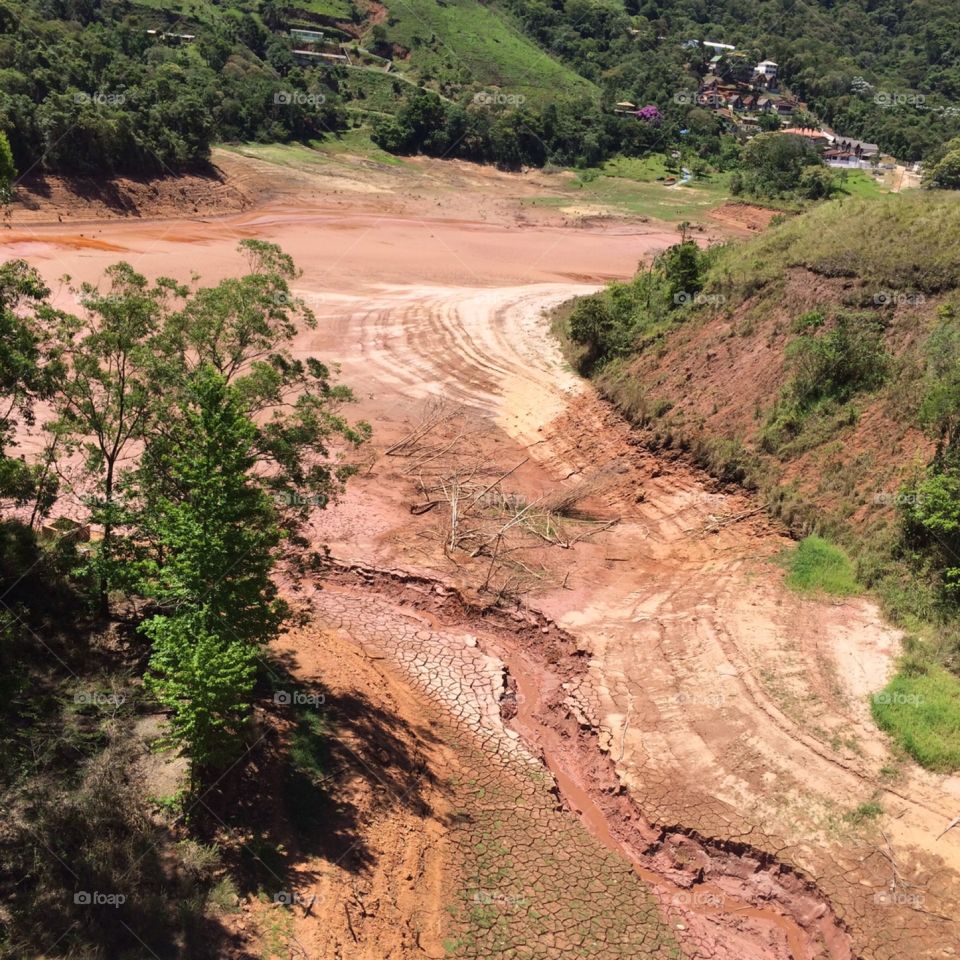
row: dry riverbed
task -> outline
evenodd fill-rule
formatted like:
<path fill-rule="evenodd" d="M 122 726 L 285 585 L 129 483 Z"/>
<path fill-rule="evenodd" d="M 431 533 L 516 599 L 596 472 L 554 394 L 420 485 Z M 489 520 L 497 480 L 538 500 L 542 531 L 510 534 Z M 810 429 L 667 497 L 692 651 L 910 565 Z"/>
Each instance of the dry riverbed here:
<path fill-rule="evenodd" d="M 677 239 L 670 226 L 623 221 L 581 222 L 520 206 L 532 179 L 427 162 L 398 174 L 353 165 L 303 172 L 233 159 L 232 174 L 258 205 L 217 218 L 41 226 L 27 216 L 0 234 L 0 253 L 30 259 L 56 289 L 59 276 L 96 281 L 106 265 L 124 258 L 145 274 L 214 280 L 242 269 L 237 240 L 251 236 L 280 243 L 305 270 L 295 287 L 318 314 L 319 327 L 302 333 L 297 349 L 339 364 L 376 436 L 343 502 L 314 519 L 316 541 L 330 544 L 333 561 L 322 576 L 287 579 L 286 589 L 312 620 L 276 644 L 301 681 L 331 691 L 330 728 L 358 757 L 348 789 L 366 814 L 339 856 L 302 851 L 297 866 L 310 911 L 295 909 L 281 946 L 292 957 L 685 957 L 760 960 L 951 958 L 959 953 L 960 831 L 941 832 L 960 810 L 959 779 L 926 774 L 895 756 L 869 718 L 867 696 L 883 684 L 899 651 L 899 638 L 867 600 L 805 601 L 789 594 L 774 559 L 789 543 L 744 494 L 720 488 L 682 460 L 653 455 L 633 444 L 629 429 L 566 368 L 548 334 L 544 309 L 620 276 Z M 263 937 L 264 923 L 253 906 L 235 923 L 241 957 Z M 384 720 L 377 734 L 357 725 L 351 697 Z M 376 748 L 387 728 L 403 741 Z"/>

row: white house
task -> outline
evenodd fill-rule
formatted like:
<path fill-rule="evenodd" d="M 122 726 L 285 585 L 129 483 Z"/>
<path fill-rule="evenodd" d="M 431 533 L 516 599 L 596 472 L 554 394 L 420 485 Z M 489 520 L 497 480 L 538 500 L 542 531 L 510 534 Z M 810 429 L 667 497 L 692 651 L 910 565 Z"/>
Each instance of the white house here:
<path fill-rule="evenodd" d="M 756 65 L 755 72 L 757 75 L 761 75 L 769 79 L 776 79 L 778 70 L 778 63 L 769 60 L 765 60 Z"/>

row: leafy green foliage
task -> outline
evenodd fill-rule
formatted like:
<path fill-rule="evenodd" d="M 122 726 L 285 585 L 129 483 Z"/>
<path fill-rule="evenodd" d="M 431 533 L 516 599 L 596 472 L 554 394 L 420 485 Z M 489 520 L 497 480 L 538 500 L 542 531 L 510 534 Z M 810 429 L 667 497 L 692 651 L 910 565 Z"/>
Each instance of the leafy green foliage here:
<path fill-rule="evenodd" d="M 151 284 L 125 263 L 109 269 L 103 290 L 88 284 L 74 291 L 80 316 L 55 309 L 37 273 L 20 261 L 0 265 L 0 492 L 7 499 L 21 496 L 5 466 L 17 428 L 51 406 L 54 455 L 23 467 L 73 474 L 72 504 L 86 501 L 105 537 L 76 545 L 69 534 L 85 528 L 61 517 L 39 532 L 33 527 L 56 493 L 50 486 L 30 525 L 5 518 L 0 527 L 0 748 L 0 804 L 11 815 L 0 853 L 0 956 L 137 956 L 148 942 L 165 957 L 222 953 L 210 914 L 233 903 L 236 887 L 220 874 L 216 849 L 187 841 L 156 819 L 175 804 L 148 801 L 141 782 L 144 749 L 133 700 L 149 689 L 169 715 L 168 738 L 189 759 L 192 787 L 243 751 L 262 646 L 275 635 L 287 613 L 272 576 L 277 549 L 311 506 L 322 506 L 340 491 L 350 471 L 337 461 L 340 451 L 366 439 L 369 427 L 347 423 L 338 410 L 351 397 L 318 358 L 292 355 L 290 340 L 312 317 L 286 283 L 298 273 L 291 259 L 273 245 L 248 241 L 249 274 L 208 288 L 191 289 L 162 279 Z M 109 557 L 108 585 L 121 584 L 149 601 L 140 634 L 152 644 L 143 689 L 134 670 L 142 652 L 131 642 L 108 650 L 76 589 L 77 557 L 87 555 L 104 574 Z M 323 756 L 325 730 L 315 712 L 295 733 L 290 763 L 299 766 Z M 65 920 L 53 944 L 48 920 L 54 911 Z M 102 904 L 75 898 L 83 890 L 110 898 Z M 288 500 L 277 493 L 305 489 L 317 495 Z M 316 797 L 316 784 L 305 774 L 303 796 Z"/>
<path fill-rule="evenodd" d="M 16 173 L 12 151 L 6 134 L 0 129 L 0 204 L 8 202 L 11 197 Z"/>
<path fill-rule="evenodd" d="M 933 167 L 930 176 L 933 185 L 940 188 L 949 189 L 960 189 L 960 148 L 949 152 Z"/>
<path fill-rule="evenodd" d="M 751 139 L 743 149 L 743 168 L 741 179 L 743 191 L 762 198 L 782 198 L 796 196 L 812 199 L 822 199 L 832 191 L 832 175 L 825 168 L 817 150 L 807 139 L 790 134 L 772 133 L 760 133 Z"/>
<path fill-rule="evenodd" d="M 123 519 L 117 499 L 121 463 L 131 445 L 141 441 L 153 415 L 158 382 L 156 376 L 164 351 L 159 332 L 164 299 L 175 287 L 166 281 L 154 286 L 124 262 L 108 268 L 109 292 L 103 294 L 88 284 L 79 289 L 78 298 L 84 309 L 83 318 L 63 312 L 47 312 L 51 337 L 59 344 L 66 371 L 57 386 L 54 402 L 57 417 L 49 426 L 62 457 L 82 452 L 85 477 L 93 485 L 86 490 L 91 522 L 102 526 L 104 536 L 90 557 L 99 583 L 98 603 L 101 614 L 107 614 L 109 590 L 119 579 L 122 562 L 115 552 L 115 530 Z"/>
<path fill-rule="evenodd" d="M 349 390 L 333 381 L 332 373 L 317 357 L 293 357 L 289 346 L 299 327 L 316 323 L 312 313 L 290 291 L 288 281 L 298 275 L 291 258 L 273 244 L 250 240 L 239 245 L 248 256 L 249 274 L 197 290 L 162 279 L 151 285 L 124 262 L 108 269 L 106 291 L 87 284 L 76 291 L 83 316 L 43 308 L 43 328 L 58 345 L 58 361 L 66 370 L 52 395 L 57 418 L 49 425 L 58 461 L 82 453 L 84 496 L 90 508 L 90 521 L 103 529 L 103 536 L 88 554 L 91 567 L 99 583 L 98 605 L 106 614 L 110 588 L 129 585 L 132 556 L 144 545 L 142 533 L 135 546 L 131 515 L 142 492 L 136 484 L 151 486 L 151 495 L 170 487 L 173 480 L 161 471 L 137 474 L 121 468 L 132 445 L 162 436 L 171 402 L 177 402 L 192 373 L 209 366 L 233 385 L 256 424 L 253 445 L 260 468 L 258 483 L 284 504 L 285 521 L 292 530 L 313 506 L 323 506 L 337 495 L 353 469 L 338 462 L 328 446 L 332 440 L 353 447 L 369 437 L 369 424 L 349 424 L 339 409 L 353 399 Z"/>
<path fill-rule="evenodd" d="M 90 175 L 118 171 L 160 174 L 207 162 L 213 140 L 315 140 L 345 127 L 346 119 L 337 93 L 323 74 L 309 74 L 293 63 L 288 37 L 273 37 L 253 11 L 236 3 L 204 4 L 203 23 L 120 4 L 48 4 L 42 0 L 8 1 L 0 31 L 0 132 L 9 136 L 14 161 L 21 170 L 41 169 Z M 147 29 L 194 34 L 197 40 L 180 44 L 147 34 Z"/>
<path fill-rule="evenodd" d="M 842 403 L 859 391 L 875 389 L 884 381 L 888 367 L 888 360 L 882 339 L 882 326 L 872 317 L 841 313 L 836 318 L 833 328 L 819 334 L 802 334 L 788 348 L 787 353 L 794 369 L 794 378 L 791 385 L 792 398 L 800 408 L 807 408 L 828 397 Z"/>
<path fill-rule="evenodd" d="M 572 340 L 586 348 L 581 364 L 582 372 L 588 372 L 596 366 L 638 350 L 661 333 L 675 320 L 682 316 L 684 309 L 693 306 L 703 285 L 702 276 L 713 254 L 699 249 L 696 244 L 686 241 L 669 247 L 649 269 L 641 269 L 629 283 L 612 283 L 601 293 L 579 300 L 570 314 L 566 332 Z"/>
<path fill-rule="evenodd" d="M 943 449 L 951 451 L 960 451 L 960 329 L 957 325 L 957 312 L 954 306 L 946 305 L 940 310 L 938 324 L 931 333 L 926 346 L 926 369 L 924 381 L 924 391 L 919 412 L 921 422 L 938 441 Z"/>
<path fill-rule="evenodd" d="M 333 442 L 355 448 L 371 436 L 369 423 L 351 424 L 339 411 L 354 398 L 349 388 L 334 382 L 333 372 L 316 357 L 294 357 L 290 347 L 297 330 L 316 326 L 316 319 L 303 300 L 293 295 L 288 284 L 300 275 L 292 259 L 274 244 L 245 239 L 238 247 L 247 256 L 248 272 L 240 278 L 228 278 L 212 288 L 199 288 L 186 297 L 182 309 L 170 315 L 164 329 L 167 341 L 177 360 L 175 367 L 190 370 L 208 364 L 234 386 L 257 425 L 254 445 L 260 465 L 259 482 L 283 505 L 289 518 L 305 515 L 311 505 L 324 506 L 337 497 L 353 468 L 336 462 L 329 445 Z"/>
<path fill-rule="evenodd" d="M 56 485 L 40 465 L 30 465 L 8 454 L 18 424 L 33 425 L 35 401 L 49 398 L 61 372 L 55 350 L 46 342 L 43 328 L 34 315 L 40 309 L 49 293 L 37 272 L 23 261 L 10 261 L 0 266 L 0 405 L 0 496 L 22 505 L 32 498 L 36 499 L 35 513 L 43 515 L 49 507 Z"/>
<path fill-rule="evenodd" d="M 275 635 L 285 612 L 270 578 L 275 549 L 281 538 L 273 504 L 251 475 L 256 463 L 256 428 L 244 410 L 239 391 L 211 366 L 192 371 L 171 425 L 158 437 L 149 436 L 141 474 L 162 474 L 164 483 L 147 483 L 148 495 L 142 514 L 143 529 L 159 550 L 143 567 L 142 592 L 157 601 L 162 611 L 141 626 L 153 645 L 148 684 L 171 713 L 171 733 L 197 772 L 221 764 L 235 754 L 241 743 L 237 735 L 249 714 L 258 647 Z"/>
<path fill-rule="evenodd" d="M 811 414 L 817 412 L 821 417 L 836 414 L 855 394 L 876 389 L 884 382 L 889 366 L 889 359 L 882 338 L 882 326 L 872 317 L 841 313 L 836 318 L 833 327 L 827 330 L 819 330 L 815 321 L 810 327 L 819 332 L 801 334 L 787 347 L 786 355 L 793 377 L 774 406 L 763 434 L 763 447 L 770 452 L 775 452 L 784 442 L 796 438 L 804 428 Z"/>
<path fill-rule="evenodd" d="M 948 305 L 940 309 L 940 319 L 927 341 L 924 391 L 919 410 L 919 420 L 937 443 L 936 453 L 932 461 L 919 477 L 905 488 L 900 499 L 905 545 L 917 569 L 929 573 L 943 590 L 945 598 L 952 605 L 960 604 L 960 334 L 957 329 L 954 307 Z"/>
<path fill-rule="evenodd" d="M 377 122 L 372 138 L 382 149 L 399 154 L 423 153 L 444 158 L 456 157 L 481 162 L 489 162 L 510 169 L 551 163 L 584 167 L 594 166 L 618 153 L 640 154 L 663 143 L 664 130 L 610 113 L 591 97 L 558 97 L 547 104 L 529 108 L 523 103 L 489 104 L 482 99 L 463 105 L 443 101 L 434 93 L 420 92 L 402 104 L 396 116 Z"/>
<path fill-rule="evenodd" d="M 954 456 L 946 455 L 937 458 L 902 499 L 906 541 L 908 545 L 918 551 L 925 565 L 932 565 L 953 602 L 960 602 L 960 464 Z"/>

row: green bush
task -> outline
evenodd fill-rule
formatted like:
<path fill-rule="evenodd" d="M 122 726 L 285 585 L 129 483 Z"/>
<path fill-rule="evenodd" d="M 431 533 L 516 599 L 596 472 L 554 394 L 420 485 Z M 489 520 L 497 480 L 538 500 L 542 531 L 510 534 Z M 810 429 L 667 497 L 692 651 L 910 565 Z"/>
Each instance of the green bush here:
<path fill-rule="evenodd" d="M 882 327 L 870 317 L 840 314 L 832 329 L 823 332 L 803 333 L 786 348 L 786 357 L 793 376 L 772 410 L 761 436 L 761 446 L 768 452 L 777 452 L 786 443 L 798 437 L 807 426 L 811 413 L 817 411 L 829 432 L 855 420 L 855 411 L 844 411 L 843 407 L 856 393 L 875 390 L 883 384 L 889 368 L 889 359 L 882 340 Z M 820 327 L 820 314 L 812 313 L 797 319 L 804 329 Z"/>
<path fill-rule="evenodd" d="M 643 267 L 629 283 L 613 282 L 603 292 L 578 300 L 571 313 L 566 327 L 571 340 L 587 348 L 580 364 L 580 372 L 587 375 L 611 360 L 638 352 L 696 305 L 706 269 L 715 255 L 711 250 L 703 251 L 690 241 L 684 241 L 667 249 L 649 269 Z"/>

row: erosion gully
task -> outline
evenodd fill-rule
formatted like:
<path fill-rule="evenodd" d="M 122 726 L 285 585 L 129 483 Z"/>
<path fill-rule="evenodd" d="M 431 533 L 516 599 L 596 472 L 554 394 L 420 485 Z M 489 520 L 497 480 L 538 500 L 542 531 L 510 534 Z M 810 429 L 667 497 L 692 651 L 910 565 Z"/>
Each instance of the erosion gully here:
<path fill-rule="evenodd" d="M 746 960 L 856 960 L 847 931 L 815 884 L 772 856 L 745 844 L 700 836 L 680 825 L 655 825 L 645 818 L 618 779 L 613 757 L 601 749 L 597 730 L 576 716 L 565 703 L 565 688 L 586 672 L 586 660 L 574 636 L 531 608 L 504 609 L 480 606 L 448 584 L 430 578 L 331 560 L 327 576 L 333 589 L 362 588 L 417 611 L 438 629 L 468 626 L 482 652 L 502 662 L 501 717 L 552 775 L 557 797 L 600 843 L 629 862 L 657 899 L 664 916 L 670 919 L 682 948 L 697 957 L 737 957 Z"/>

